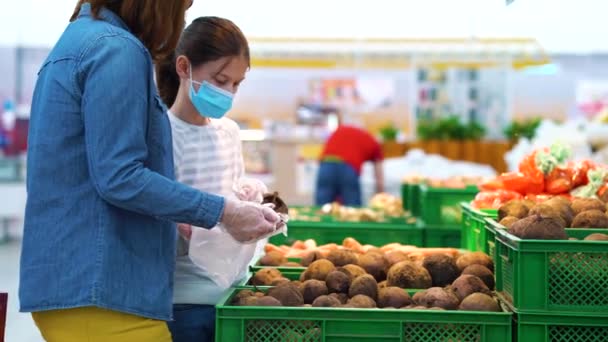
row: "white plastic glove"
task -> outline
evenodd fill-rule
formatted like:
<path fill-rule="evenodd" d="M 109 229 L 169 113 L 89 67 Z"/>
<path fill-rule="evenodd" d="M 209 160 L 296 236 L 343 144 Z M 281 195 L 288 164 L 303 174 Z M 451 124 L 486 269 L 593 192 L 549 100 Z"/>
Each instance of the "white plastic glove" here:
<path fill-rule="evenodd" d="M 254 202 L 261 204 L 263 200 L 263 195 L 269 192 L 265 184 L 259 180 L 251 178 L 241 178 L 234 184 L 233 191 L 237 198 L 243 201 Z"/>
<path fill-rule="evenodd" d="M 280 227 L 281 219 L 279 215 L 270 207 L 255 203 L 226 198 L 224 209 L 220 223 L 222 228 L 232 236 L 237 241 L 243 243 L 249 243 L 254 242 L 269 236 L 275 235 Z"/>

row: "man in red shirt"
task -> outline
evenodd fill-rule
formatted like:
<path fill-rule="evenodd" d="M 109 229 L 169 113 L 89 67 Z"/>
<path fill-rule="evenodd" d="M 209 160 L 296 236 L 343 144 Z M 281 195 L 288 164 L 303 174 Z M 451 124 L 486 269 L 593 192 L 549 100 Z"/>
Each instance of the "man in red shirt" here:
<path fill-rule="evenodd" d="M 359 182 L 362 166 L 367 160 L 374 163 L 376 186 L 376 192 L 382 192 L 384 188 L 382 163 L 383 157 L 381 146 L 371 134 L 364 130 L 352 126 L 340 125 L 327 141 L 321 156 L 319 170 L 317 178 L 315 200 L 316 205 L 321 205 L 335 201 L 340 201 L 343 205 L 354 206 L 361 206 L 361 187 Z"/>

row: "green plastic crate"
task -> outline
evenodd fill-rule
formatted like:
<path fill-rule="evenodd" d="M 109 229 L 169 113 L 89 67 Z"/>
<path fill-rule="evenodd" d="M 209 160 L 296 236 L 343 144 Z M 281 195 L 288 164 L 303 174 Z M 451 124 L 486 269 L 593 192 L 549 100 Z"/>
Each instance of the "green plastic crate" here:
<path fill-rule="evenodd" d="M 401 192 L 403 205 L 404 209 L 408 210 L 414 217 L 420 217 L 420 184 L 416 183 L 402 183 Z"/>
<path fill-rule="evenodd" d="M 461 247 L 466 250 L 473 251 L 481 251 L 492 255 L 490 248 L 493 248 L 494 241 L 494 236 L 488 236 L 485 226 L 486 224 L 485 220 L 489 218 L 497 218 L 497 210 L 493 209 L 478 209 L 474 208 L 467 202 L 463 202 L 460 204 L 462 211 L 462 221 L 461 225 L 462 235 L 462 243 Z M 492 240 L 492 246 L 488 245 L 488 241 Z"/>
<path fill-rule="evenodd" d="M 608 312 L 608 242 L 598 241 L 542 240 L 522 240 L 510 234 L 504 229 L 496 228 L 496 252 L 495 263 L 496 291 L 520 311 L 588 313 Z M 568 235 L 580 239 L 592 233 L 608 231 L 604 229 L 567 229 Z"/>
<path fill-rule="evenodd" d="M 450 228 L 441 228 L 425 227 L 424 232 L 425 238 L 424 247 L 446 247 L 461 248 L 461 228 L 457 226 Z"/>
<path fill-rule="evenodd" d="M 535 342 L 539 341 L 562 342 L 603 342 L 608 341 L 608 312 L 598 313 L 593 314 L 587 313 L 551 313 L 531 311 L 517 311 L 499 292 L 498 296 L 507 311 L 513 312 L 513 341 L 520 342 Z"/>
<path fill-rule="evenodd" d="M 436 188 L 430 187 L 426 185 L 420 185 L 420 216 L 426 224 L 437 226 L 448 226 L 460 225 L 462 220 L 462 215 L 461 202 L 467 202 L 473 200 L 478 192 L 478 188 L 473 186 L 462 189 Z"/>
<path fill-rule="evenodd" d="M 277 235 L 270 238 L 270 243 L 277 245 L 290 245 L 299 240 L 314 239 L 318 245 L 333 243 L 341 244 L 344 239 L 348 237 L 352 237 L 362 244 L 369 244 L 377 246 L 381 246 L 390 243 L 396 243 L 409 244 L 419 246 L 423 246 L 423 230 L 416 224 L 408 224 L 404 218 L 402 223 L 354 222 L 322 222 L 290 221 L 288 225 L 288 236 Z"/>
<path fill-rule="evenodd" d="M 516 341 L 521 342 L 535 342 L 539 341 L 562 342 L 604 342 L 608 341 L 608 316 L 598 316 L 579 314 L 574 315 L 562 314 L 554 314 L 550 315 L 546 314 L 518 313 L 514 322 Z"/>
<path fill-rule="evenodd" d="M 351 342 L 355 341 L 380 342 L 409 342 L 413 341 L 426 342 L 467 341 L 484 342 L 511 342 L 512 315 L 509 311 L 500 313 L 422 310 L 325 308 L 273 307 L 241 307 L 228 305 L 238 288 L 221 300 L 216 310 L 216 342 L 287 342 L 291 341 L 314 342 Z"/>
<path fill-rule="evenodd" d="M 402 206 L 404 210 L 409 210 L 411 209 L 411 205 L 409 201 L 409 193 L 412 185 L 408 183 L 402 183 L 401 186 L 401 192 Z"/>

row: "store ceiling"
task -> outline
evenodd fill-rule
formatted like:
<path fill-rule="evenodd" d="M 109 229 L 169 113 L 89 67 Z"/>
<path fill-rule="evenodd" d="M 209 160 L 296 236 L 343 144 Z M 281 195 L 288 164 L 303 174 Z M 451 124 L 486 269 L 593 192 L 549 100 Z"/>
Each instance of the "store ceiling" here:
<path fill-rule="evenodd" d="M 552 53 L 586 53 L 599 51 L 608 52 L 608 26 L 604 25 L 604 17 L 608 10 L 608 2 L 595 0 L 519 0 L 506 7 L 505 0 L 468 0 L 464 1 L 442 0 L 355 0 L 316 0 L 300 1 L 266 0 L 262 1 L 242 0 L 211 1 L 196 0 L 188 15 L 189 19 L 203 15 L 218 15 L 233 19 L 249 36 L 268 37 L 348 37 L 352 38 L 371 37 L 468 37 L 472 35 L 482 37 L 532 37 L 537 39 L 546 50 Z M 52 46 L 63 30 L 77 0 L 21 0 L 0 2 L 0 45 Z"/>

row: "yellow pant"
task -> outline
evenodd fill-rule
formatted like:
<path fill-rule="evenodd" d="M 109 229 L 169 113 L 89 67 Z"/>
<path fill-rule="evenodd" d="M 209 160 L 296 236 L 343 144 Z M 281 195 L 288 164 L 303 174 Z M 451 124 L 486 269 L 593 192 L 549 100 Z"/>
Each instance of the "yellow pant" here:
<path fill-rule="evenodd" d="M 49 342 L 140 342 L 157 342 L 171 342 L 171 336 L 165 322 L 109 310 L 92 307 L 47 311 L 31 313 L 44 339 Z"/>

